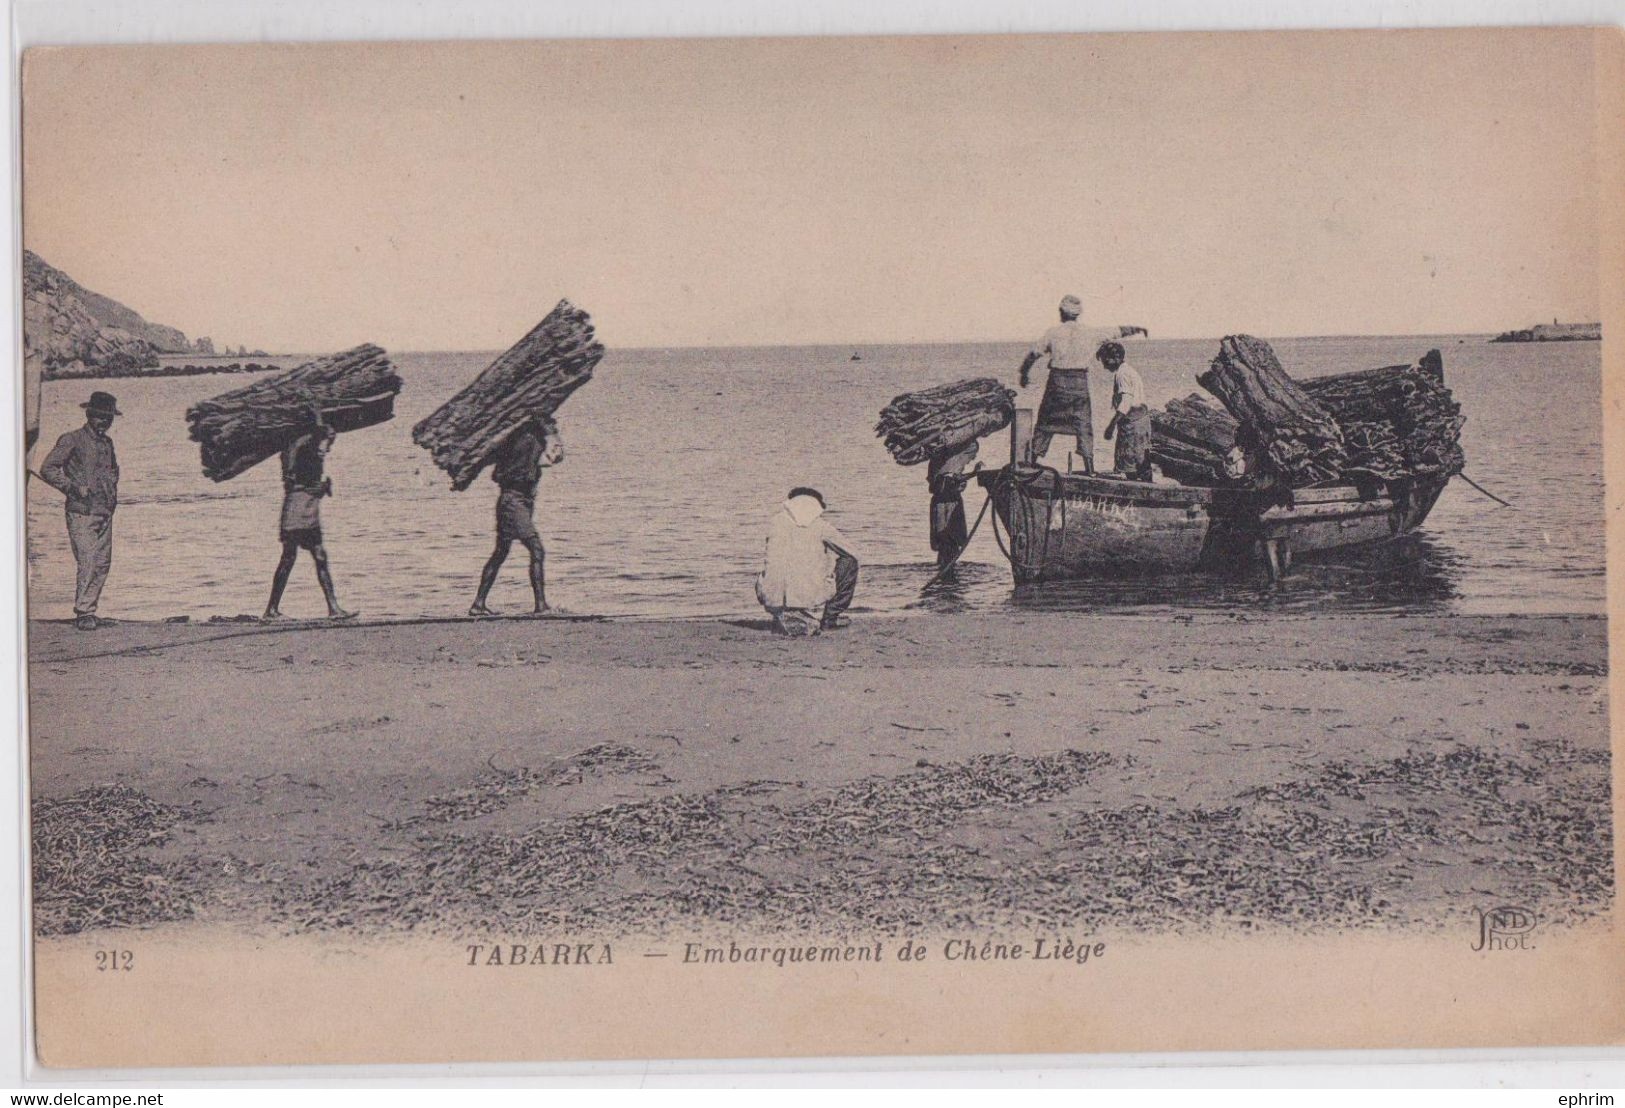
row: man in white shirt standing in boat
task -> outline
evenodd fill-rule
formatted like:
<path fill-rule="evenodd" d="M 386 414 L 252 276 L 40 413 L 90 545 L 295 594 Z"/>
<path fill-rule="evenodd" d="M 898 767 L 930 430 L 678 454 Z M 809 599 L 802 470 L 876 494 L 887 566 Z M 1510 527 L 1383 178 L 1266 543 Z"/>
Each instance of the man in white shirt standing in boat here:
<path fill-rule="evenodd" d="M 1088 372 L 1100 341 L 1145 331 L 1137 327 L 1086 328 L 1081 320 L 1082 304 L 1078 296 L 1066 295 L 1059 304 L 1060 323 L 1049 329 L 1027 354 L 1019 370 L 1020 386 L 1026 388 L 1030 382 L 1030 367 L 1047 356 L 1049 371 L 1027 458 L 1035 463 L 1044 457 L 1055 433 L 1073 435 L 1084 471 L 1094 473 L 1094 431 Z"/>

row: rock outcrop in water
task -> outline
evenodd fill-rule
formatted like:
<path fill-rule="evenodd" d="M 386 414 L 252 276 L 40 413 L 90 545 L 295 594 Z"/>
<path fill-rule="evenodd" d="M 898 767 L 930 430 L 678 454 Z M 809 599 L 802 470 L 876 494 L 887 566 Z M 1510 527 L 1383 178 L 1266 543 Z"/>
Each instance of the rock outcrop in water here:
<path fill-rule="evenodd" d="M 1552 324 L 1538 324 L 1528 329 L 1504 332 L 1489 340 L 1493 343 L 1572 341 L 1601 341 L 1601 323 L 1579 323 L 1561 324 L 1554 319 Z"/>
<path fill-rule="evenodd" d="M 32 252 L 23 251 L 23 292 L 25 356 L 42 360 L 44 378 L 131 376 L 157 366 L 159 353 L 192 352 L 192 345 L 178 329 L 148 322 L 136 312 L 106 296 L 88 290 Z"/>

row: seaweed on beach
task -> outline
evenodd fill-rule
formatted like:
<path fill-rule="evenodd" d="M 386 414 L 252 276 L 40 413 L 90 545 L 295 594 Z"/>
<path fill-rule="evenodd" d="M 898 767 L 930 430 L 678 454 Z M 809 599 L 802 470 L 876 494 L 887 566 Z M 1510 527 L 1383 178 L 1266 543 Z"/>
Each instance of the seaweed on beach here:
<path fill-rule="evenodd" d="M 1098 923 L 1134 916 L 1143 928 L 1199 928 L 1224 923 L 1246 927 L 1349 927 L 1434 924 L 1473 912 L 1471 899 L 1451 901 L 1452 885 L 1471 885 L 1481 874 L 1494 887 L 1455 889 L 1456 895 L 1522 900 L 1549 921 L 1574 922 L 1604 911 L 1613 899 L 1613 873 L 1606 754 L 1549 741 L 1531 743 L 1527 759 L 1464 746 L 1361 764 L 1334 760 L 1307 778 L 1243 791 L 1234 805 L 1171 812 L 1143 805 L 1075 816 L 1064 827 L 1070 849 L 1054 852 L 1040 864 L 1063 884 L 1049 906 Z"/>
<path fill-rule="evenodd" d="M 608 806 L 584 815 L 550 821 L 520 836 L 460 835 L 422 839 L 412 860 L 363 861 L 339 878 L 323 881 L 304 893 L 285 898 L 277 913 L 301 930 L 323 930 L 358 926 L 364 921 L 383 928 L 407 928 L 459 919 L 478 924 L 501 920 L 504 927 L 545 926 L 568 919 L 572 896 L 627 869 L 658 870 L 676 855 L 704 847 L 719 848 L 726 826 L 715 798 L 670 795 L 654 800 Z"/>
<path fill-rule="evenodd" d="M 851 842 L 859 836 L 912 836 L 924 839 L 976 812 L 995 807 L 1018 807 L 1057 797 L 1081 785 L 1093 771 L 1115 760 L 1105 752 L 1068 750 L 1053 754 L 1026 757 L 1012 753 L 985 754 L 957 764 L 918 766 L 914 772 L 892 777 L 879 776 L 863 778 L 834 789 L 830 794 L 789 810 L 770 810 L 761 821 L 767 826 L 754 845 L 775 852 Z"/>
<path fill-rule="evenodd" d="M 468 821 L 501 809 L 509 803 L 541 788 L 578 783 L 590 776 L 660 774 L 660 765 L 642 752 L 624 744 L 610 742 L 597 744 L 540 768 L 520 767 L 505 770 L 489 764 L 490 772 L 473 785 L 444 796 L 432 797 L 425 801 L 426 811 L 387 824 L 386 829 L 397 830 L 424 824 Z"/>
<path fill-rule="evenodd" d="M 195 902 L 184 882 L 177 881 L 171 869 L 142 852 L 168 842 L 172 828 L 191 817 L 186 810 L 159 802 L 128 786 L 108 785 L 83 789 L 64 797 L 36 799 L 32 805 L 34 927 L 39 935 L 71 934 L 98 927 L 139 926 L 185 918 L 192 914 Z"/>
<path fill-rule="evenodd" d="M 933 836 L 979 813 L 1039 803 L 1074 789 L 1113 757 L 1101 752 L 1065 751 L 1041 756 L 990 753 L 959 764 L 920 766 L 908 774 L 862 778 L 804 804 L 784 808 L 747 803 L 760 788 L 725 787 L 700 796 L 679 794 L 611 806 L 547 822 L 519 836 L 491 834 L 420 837 L 412 864 L 395 859 L 363 863 L 284 905 L 282 915 L 300 928 L 352 927 L 364 918 L 389 928 L 441 921 L 518 929 L 585 922 L 650 923 L 677 910 L 709 909 L 715 919 L 797 919 L 818 906 L 806 897 L 799 907 L 779 894 L 794 882 L 764 877 L 750 867 L 805 864 L 808 856 L 872 846 L 878 836 L 904 855 L 930 846 Z M 658 890 L 659 912 L 626 910 Z"/>
<path fill-rule="evenodd" d="M 1132 758 L 1102 751 L 1067 750 L 1039 755 L 999 753 L 826 785 L 751 779 L 690 793 L 674 792 L 538 821 L 518 832 L 458 827 L 535 787 L 591 776 L 660 772 L 657 764 L 630 747 L 604 743 L 537 769 L 493 772 L 469 788 L 429 802 L 421 817 L 387 826 L 377 846 L 265 885 L 273 919 L 294 930 L 486 932 L 661 933 L 698 925 L 856 935 L 1051 927 L 1150 932 L 1255 929 L 1306 931 L 1443 926 L 1491 903 L 1518 903 L 1553 925 L 1582 922 L 1607 910 L 1614 899 L 1607 752 L 1532 737 L 1512 753 L 1454 744 L 1368 760 L 1336 760 L 1197 806 L 1122 791 L 1135 770 Z M 102 857 L 127 858 L 145 842 L 156 842 L 181 814 L 126 795 L 134 829 L 100 836 Z M 42 872 L 42 886 L 91 880 L 82 896 L 111 897 L 95 876 L 115 867 L 79 861 Z M 100 919 L 139 922 L 190 903 L 176 895 L 167 909 L 143 885 L 134 904 L 101 911 Z M 60 839 L 63 814 L 39 813 Z M 193 875 L 203 896 L 211 875 Z M 1091 787 L 1110 769 L 1108 790 Z"/>

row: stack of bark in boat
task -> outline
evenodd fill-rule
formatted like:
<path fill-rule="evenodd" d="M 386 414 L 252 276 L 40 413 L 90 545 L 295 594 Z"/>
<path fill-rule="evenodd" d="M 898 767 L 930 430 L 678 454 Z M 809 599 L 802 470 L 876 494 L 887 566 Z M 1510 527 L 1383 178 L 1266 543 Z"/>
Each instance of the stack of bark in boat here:
<path fill-rule="evenodd" d="M 1465 466 L 1459 437 L 1465 420 L 1458 404 L 1445 384 L 1440 353 L 1433 349 L 1416 364 L 1391 366 L 1296 381 L 1297 386 L 1335 422 L 1342 434 L 1346 459 L 1335 476 L 1340 479 L 1372 478 L 1388 482 L 1434 474 L 1455 475 Z M 1215 485 L 1223 479 L 1225 458 L 1241 426 L 1236 419 L 1194 393 L 1154 414 L 1151 458 L 1165 474 L 1186 485 Z"/>
<path fill-rule="evenodd" d="M 483 371 L 473 382 L 413 428 L 413 441 L 431 452 L 434 462 L 452 477 L 452 487 L 460 491 L 469 487 L 507 437 L 528 421 L 550 418 L 567 397 L 589 380 L 605 349 L 596 339 L 589 315 L 563 299 L 534 329 Z"/>
<path fill-rule="evenodd" d="M 1234 445 L 1238 424 L 1234 417 L 1197 393 L 1184 398 L 1170 401 L 1162 411 L 1152 413 L 1152 441 L 1148 457 L 1165 475 L 1185 485 L 1210 487 L 1220 484 L 1225 478 L 1225 457 Z"/>
<path fill-rule="evenodd" d="M 357 430 L 393 419 L 393 402 L 403 383 L 381 347 L 365 343 L 353 349 L 325 357 L 191 406 L 186 415 L 190 438 L 200 444 L 203 473 L 214 481 L 226 481 L 277 453 L 314 427 L 318 411 L 324 423 L 341 432 Z"/>
<path fill-rule="evenodd" d="M 1242 423 L 1238 434 L 1253 441 L 1263 473 L 1289 487 L 1301 487 L 1337 478 L 1346 468 L 1348 460 L 1341 430 L 1329 413 L 1285 373 L 1268 343 L 1249 335 L 1225 336 L 1218 355 L 1198 380 Z"/>
<path fill-rule="evenodd" d="M 1349 461 L 1343 472 L 1349 476 L 1363 475 L 1386 481 L 1437 473 L 1453 476 L 1461 471 L 1465 462 L 1459 439 L 1465 418 L 1449 389 L 1444 385 L 1442 363 L 1438 350 L 1431 351 L 1417 365 L 1398 365 L 1301 381 L 1304 389 L 1336 420 L 1343 432 Z"/>
<path fill-rule="evenodd" d="M 1015 393 L 992 378 L 975 378 L 897 396 L 881 411 L 876 433 L 897 462 L 906 466 L 921 463 L 936 455 L 956 450 L 986 435 L 1008 426 L 1013 418 Z"/>

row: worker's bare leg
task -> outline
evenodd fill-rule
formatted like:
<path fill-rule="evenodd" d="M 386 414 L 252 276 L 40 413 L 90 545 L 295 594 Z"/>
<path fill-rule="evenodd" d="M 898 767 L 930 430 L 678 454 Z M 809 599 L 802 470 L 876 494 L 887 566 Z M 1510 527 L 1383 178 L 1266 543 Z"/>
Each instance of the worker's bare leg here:
<path fill-rule="evenodd" d="M 318 581 L 327 604 L 329 619 L 346 619 L 354 614 L 341 608 L 336 597 L 336 592 L 330 571 L 324 544 L 316 544 L 310 548 Z"/>
<path fill-rule="evenodd" d="M 298 543 L 284 540 L 281 556 L 274 572 L 271 592 L 263 618 L 268 619 L 281 618 L 280 603 L 294 565 L 299 548 Z"/>
<path fill-rule="evenodd" d="M 545 549 L 539 536 L 532 535 L 525 539 L 524 543 L 530 555 L 529 570 L 530 581 L 534 597 L 534 612 L 539 614 L 549 611 L 549 606 L 545 597 Z"/>
<path fill-rule="evenodd" d="M 1032 434 L 1028 448 L 1027 461 L 1036 464 L 1046 454 L 1052 439 L 1052 432 L 1040 430 L 1035 430 Z"/>
<path fill-rule="evenodd" d="M 483 567 L 476 597 L 469 610 L 469 615 L 473 616 L 493 614 L 487 606 L 487 599 L 501 567 L 504 563 L 511 547 L 511 540 L 505 537 L 498 537 L 493 552 Z"/>
<path fill-rule="evenodd" d="M 1076 434 L 1077 452 L 1082 464 L 1083 472 L 1087 474 L 1095 473 L 1094 464 L 1094 453 L 1092 432 L 1088 434 L 1080 433 Z"/>

